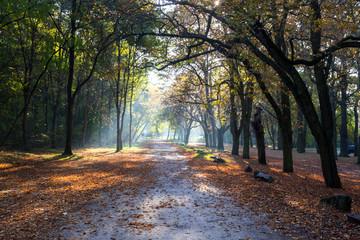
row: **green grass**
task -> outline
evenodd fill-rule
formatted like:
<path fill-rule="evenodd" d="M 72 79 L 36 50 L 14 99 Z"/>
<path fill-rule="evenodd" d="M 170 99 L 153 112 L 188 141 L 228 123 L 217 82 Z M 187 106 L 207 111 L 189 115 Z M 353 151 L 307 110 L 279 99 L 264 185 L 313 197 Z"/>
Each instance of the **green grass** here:
<path fill-rule="evenodd" d="M 205 154 L 196 153 L 195 157 L 199 158 L 203 158 L 209 160 L 213 160 L 211 157 L 211 155 L 205 153 Z"/>

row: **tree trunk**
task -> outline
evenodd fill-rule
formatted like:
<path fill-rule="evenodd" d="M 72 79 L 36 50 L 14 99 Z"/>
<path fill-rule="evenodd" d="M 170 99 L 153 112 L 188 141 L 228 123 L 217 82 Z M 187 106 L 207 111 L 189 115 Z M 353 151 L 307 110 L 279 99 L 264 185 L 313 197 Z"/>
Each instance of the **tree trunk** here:
<path fill-rule="evenodd" d="M 130 110 L 129 115 L 129 146 L 131 149 L 132 145 L 132 126 L 133 116 L 132 112 L 133 104 L 133 100 L 134 84 L 134 80 L 133 78 L 131 85 L 131 90 L 130 101 L 129 112 Z M 168 135 L 169 137 L 169 134 Z"/>
<path fill-rule="evenodd" d="M 86 93 L 85 106 L 83 116 L 83 120 L 82 122 L 83 126 L 81 142 L 81 147 L 85 147 L 86 143 L 87 130 L 88 124 L 88 110 L 89 112 L 88 107 L 89 109 L 88 105 L 87 100 L 87 95 Z"/>
<path fill-rule="evenodd" d="M 66 141 L 65 146 L 64 155 L 73 155 L 72 150 L 72 144 L 73 124 L 73 111 L 75 99 L 75 94 L 73 97 L 72 90 L 74 77 L 75 55 L 75 49 L 76 19 L 75 14 L 77 11 L 77 5 L 76 0 L 72 0 L 71 15 L 71 31 L 69 51 L 69 68 L 68 72 L 67 93 L 67 104 L 66 127 Z"/>
<path fill-rule="evenodd" d="M 358 136 L 358 123 L 359 119 L 358 110 L 358 104 L 359 100 L 357 99 L 355 100 L 354 109 L 355 126 L 354 133 L 354 156 L 358 156 L 359 147 Z"/>
<path fill-rule="evenodd" d="M 122 103 L 122 96 L 121 91 L 122 93 L 122 87 L 120 86 L 121 78 L 121 43 L 118 43 L 117 48 L 118 46 L 118 54 L 117 63 L 118 67 L 117 71 L 116 82 L 115 102 L 116 110 L 116 152 L 122 151 L 123 147 L 122 148 L 121 131 L 120 122 Z"/>
<path fill-rule="evenodd" d="M 262 77 L 258 72 L 253 72 L 259 85 L 261 90 L 272 107 L 276 115 L 278 121 L 279 131 L 281 132 L 283 147 L 283 172 L 293 172 L 292 146 L 292 132 L 291 117 L 290 98 L 287 93 L 288 90 L 283 85 L 281 88 L 281 107 L 279 107 L 269 90 L 266 86 L 262 79 Z M 261 118 L 259 116 L 261 115 L 260 108 L 259 109 L 255 116 L 260 119 L 253 119 L 261 122 Z M 251 66 L 247 65 L 248 70 L 252 70 Z M 255 127 L 259 125 L 255 121 Z"/>
<path fill-rule="evenodd" d="M 336 162 L 336 155 L 334 154 L 333 139 L 333 135 L 334 121 L 331 106 L 326 78 L 323 76 L 323 66 L 314 66 L 315 71 L 315 75 L 317 80 L 318 92 L 321 108 L 321 118 L 322 128 L 320 134 L 316 133 L 319 131 L 312 129 L 312 131 L 314 136 L 317 141 L 320 153 L 323 175 L 327 186 L 337 188 L 341 188 L 341 184 L 337 169 Z M 310 121 L 309 126 L 313 126 Z"/>
<path fill-rule="evenodd" d="M 72 150 L 72 143 L 73 125 L 73 114 L 74 104 L 74 100 L 70 95 L 70 98 L 68 100 L 67 110 L 66 119 L 66 138 L 65 149 L 63 155 L 73 155 Z"/>
<path fill-rule="evenodd" d="M 298 127 L 297 128 L 298 133 L 297 136 L 297 149 L 298 153 L 305 153 L 306 141 L 306 124 L 304 121 L 303 115 L 300 109 L 298 109 L 297 122 Z"/>
<path fill-rule="evenodd" d="M 358 146 L 358 151 L 357 160 L 357 164 L 360 164 L 360 155 L 359 150 L 360 150 Z M 358 143 L 360 143 L 360 136 L 358 139 Z"/>
<path fill-rule="evenodd" d="M 211 129 L 207 130 L 209 131 L 208 135 L 209 141 L 209 147 L 212 148 L 213 146 L 213 140 L 212 133 Z"/>
<path fill-rule="evenodd" d="M 257 111 L 254 116 L 254 120 L 252 121 L 252 125 L 256 135 L 256 139 L 258 152 L 258 160 L 260 164 L 266 164 L 265 145 L 264 130 L 261 119 L 261 109 L 259 108 L 258 107 Z"/>
<path fill-rule="evenodd" d="M 250 125 L 251 115 L 252 103 L 248 102 L 250 103 L 244 105 L 246 106 L 245 110 L 243 109 L 242 119 L 243 133 L 243 154 L 242 158 L 245 159 L 250 159 L 250 140 L 251 142 L 250 135 Z"/>
<path fill-rule="evenodd" d="M 112 141 L 110 139 L 110 135 L 109 135 L 112 123 L 111 115 L 112 105 L 113 98 L 112 94 L 109 93 L 108 96 L 108 100 L 107 117 L 107 126 L 108 130 L 106 132 L 106 145 L 108 145 L 112 144 Z"/>
<path fill-rule="evenodd" d="M 293 166 L 292 147 L 292 135 L 288 129 L 287 127 L 283 127 L 281 130 L 283 138 L 283 172 L 293 172 Z"/>
<path fill-rule="evenodd" d="M 22 121 L 22 132 L 23 148 L 24 151 L 29 151 L 28 139 L 27 134 L 27 122 L 28 108 L 28 104 L 26 104 L 27 98 L 25 98 L 24 105 L 24 109 Z"/>
<path fill-rule="evenodd" d="M 276 150 L 276 145 L 275 136 L 275 132 L 276 132 L 274 127 L 275 126 L 271 125 L 270 130 L 272 133 L 271 142 L 272 140 L 272 146 L 273 150 Z"/>
<path fill-rule="evenodd" d="M 243 129 L 240 133 L 239 140 L 239 145 L 243 147 L 244 143 L 243 134 Z"/>
<path fill-rule="evenodd" d="M 314 71 L 318 93 L 319 103 L 320 103 L 321 121 L 321 133 L 317 134 L 318 130 L 312 130 L 313 134 L 317 140 L 320 152 L 322 168 L 325 181 L 327 186 L 331 187 L 340 188 L 341 184 L 336 165 L 336 159 L 333 148 L 333 129 L 335 126 L 335 119 L 333 119 L 333 110 L 331 105 L 327 81 L 326 67 L 324 65 L 324 61 L 314 65 Z M 315 55 L 319 53 L 321 44 L 321 28 L 319 25 L 321 22 L 321 10 L 318 1 L 313 0 L 311 3 L 311 8 L 313 13 L 311 21 L 311 41 L 313 54 Z M 308 122 L 313 128 L 316 126 Z"/>
<path fill-rule="evenodd" d="M 171 130 L 169 125 L 168 130 L 167 136 L 166 140 L 168 140 L 170 136 L 170 132 Z"/>
<path fill-rule="evenodd" d="M 230 94 L 230 130 L 232 137 L 232 155 L 239 155 L 239 147 L 240 134 L 242 129 L 241 128 L 241 123 L 239 128 L 238 125 L 238 117 L 237 110 L 235 102 L 235 89 L 234 78 L 233 76 L 230 80 L 229 88 Z M 235 71 L 236 71 L 234 64 L 230 63 L 230 68 L 233 75 L 235 75 Z"/>
<path fill-rule="evenodd" d="M 120 123 L 120 112 L 121 111 L 117 110 L 117 115 L 116 120 L 117 120 L 116 124 L 117 132 L 116 139 L 117 139 L 116 143 L 117 141 L 116 148 L 116 152 L 118 152 L 122 150 L 121 132 Z"/>
<path fill-rule="evenodd" d="M 335 126 L 333 128 L 333 142 L 332 140 L 333 145 L 333 149 L 335 156 L 336 161 L 337 159 L 337 136 L 336 121 L 334 122 Z M 333 119 L 336 119 L 336 113 L 335 115 L 336 109 L 336 103 L 335 99 L 336 97 L 336 93 L 332 93 L 330 96 L 330 100 L 331 104 L 332 112 Z"/>
<path fill-rule="evenodd" d="M 223 126 L 217 130 L 217 135 L 218 139 L 217 150 L 222 151 L 224 151 L 224 132 L 225 128 L 224 130 L 225 127 Z"/>
<path fill-rule="evenodd" d="M 186 146 L 189 142 L 189 139 L 191 131 L 191 124 L 192 126 L 191 122 L 189 127 L 188 125 L 184 130 L 184 143 Z"/>
<path fill-rule="evenodd" d="M 291 118 L 290 99 L 288 95 L 284 92 L 281 93 L 282 112 L 282 116 L 280 120 L 279 121 L 279 125 L 281 125 L 281 132 L 283 143 L 283 172 L 293 172 L 293 167 L 292 146 L 293 145 L 292 138 L 292 131 Z"/>
<path fill-rule="evenodd" d="M 278 133 L 277 131 L 278 135 L 277 133 L 278 141 L 277 141 L 278 143 L 278 148 L 276 149 L 281 150 L 283 150 L 283 137 L 282 137 L 280 124 L 278 124 Z"/>
<path fill-rule="evenodd" d="M 103 114 L 103 103 L 104 87 L 102 83 L 101 86 L 99 108 L 99 118 L 98 135 L 98 146 L 102 146 L 102 136 Z"/>
<path fill-rule="evenodd" d="M 209 140 L 209 136 L 207 128 L 207 126 L 202 124 L 201 125 L 203 129 L 205 141 L 205 147 L 210 147 Z"/>
<path fill-rule="evenodd" d="M 49 79 L 47 79 L 47 81 L 45 83 L 45 94 L 44 92 L 45 96 L 45 114 L 44 118 L 45 117 L 44 121 L 45 125 L 45 131 L 47 135 L 49 132 L 48 116 L 49 100 L 49 83 L 48 85 Z"/>
<path fill-rule="evenodd" d="M 344 157 L 349 157 L 348 152 L 348 140 L 347 121 L 347 92 L 346 94 L 348 82 L 347 81 L 347 75 L 344 74 L 341 78 L 341 105 L 340 103 L 341 111 L 341 117 L 340 136 L 340 152 L 339 156 Z"/>
<path fill-rule="evenodd" d="M 336 165 L 336 160 L 333 148 L 333 134 L 334 122 L 329 95 L 326 68 L 324 61 L 317 62 L 314 66 L 314 70 L 319 102 L 320 106 L 321 118 L 319 119 L 308 89 L 303 79 L 296 68 L 292 64 L 285 61 L 283 57 L 278 53 L 276 48 L 273 48 L 273 43 L 262 26 L 258 28 L 255 25 L 254 32 L 258 40 L 262 42 L 266 49 L 271 55 L 274 61 L 269 58 L 260 52 L 253 50 L 253 53 L 273 68 L 278 73 L 282 80 L 291 91 L 297 103 L 301 109 L 307 122 L 309 127 L 319 146 L 323 174 L 325 182 L 328 187 L 341 188 L 341 184 Z M 310 39 L 312 46 L 312 55 L 316 56 L 320 53 L 321 41 L 321 9 L 317 0 L 312 0 L 310 3 L 311 12 L 310 21 Z M 327 59 L 331 62 L 331 54 Z"/>
<path fill-rule="evenodd" d="M 139 138 L 143 133 L 148 124 L 147 122 L 143 127 L 139 135 L 136 137 L 135 142 L 137 142 Z"/>
<path fill-rule="evenodd" d="M 61 92 L 60 87 L 57 91 L 56 99 L 55 104 L 53 108 L 53 121 L 51 135 L 51 148 L 56 148 L 56 142 L 57 128 L 57 124 L 59 112 L 61 96 Z"/>

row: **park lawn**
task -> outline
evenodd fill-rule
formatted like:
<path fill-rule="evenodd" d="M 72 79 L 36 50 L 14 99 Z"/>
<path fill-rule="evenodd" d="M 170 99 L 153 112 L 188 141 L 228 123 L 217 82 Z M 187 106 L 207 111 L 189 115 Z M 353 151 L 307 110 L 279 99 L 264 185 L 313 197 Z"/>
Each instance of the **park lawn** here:
<path fill-rule="evenodd" d="M 326 187 L 322 176 L 319 155 L 313 152 L 302 154 L 294 153 L 294 173 L 283 173 L 281 151 L 267 150 L 267 166 L 257 164 L 256 149 L 251 149 L 251 159 L 243 159 L 239 156 L 232 156 L 228 151 L 214 154 L 230 161 L 225 164 L 218 164 L 203 158 L 197 158 L 195 151 L 187 151 L 187 156 L 192 159 L 190 163 L 197 176 L 201 176 L 208 179 L 209 183 L 224 190 L 237 204 L 247 207 L 256 213 L 266 212 L 268 216 L 267 224 L 287 235 L 296 239 L 360 239 L 360 225 L 349 223 L 347 219 L 347 213 L 318 203 L 321 198 L 331 196 L 335 194 L 349 194 L 352 199 L 352 212 L 360 213 L 360 165 L 356 164 L 357 159 L 353 157 L 349 158 L 339 158 L 338 163 L 339 172 L 343 187 L 342 189 L 334 189 Z M 276 179 L 272 184 L 254 178 L 252 173 L 248 173 L 243 170 L 250 164 L 253 170 L 262 170 Z"/>

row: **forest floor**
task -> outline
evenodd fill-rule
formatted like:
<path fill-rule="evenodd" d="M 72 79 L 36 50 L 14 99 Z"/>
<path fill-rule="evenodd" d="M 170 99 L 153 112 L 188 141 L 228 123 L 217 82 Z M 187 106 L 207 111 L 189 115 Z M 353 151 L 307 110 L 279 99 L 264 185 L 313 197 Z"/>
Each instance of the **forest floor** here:
<path fill-rule="evenodd" d="M 255 148 L 251 150 L 252 159 L 244 160 L 237 156 L 231 156 L 228 152 L 214 153 L 204 148 L 205 154 L 197 154 L 194 150 L 168 143 L 150 142 L 141 147 L 115 154 L 113 149 L 100 148 L 77 150 L 76 155 L 66 158 L 55 152 L 40 150 L 28 153 L 0 151 L 0 239 L 360 239 L 360 226 L 346 222 L 347 213 L 319 204 L 320 198 L 340 193 L 347 193 L 353 198 L 352 212 L 360 213 L 360 166 L 356 164 L 355 158 L 340 158 L 337 164 L 344 189 L 331 189 L 326 187 L 321 176 L 319 156 L 315 153 L 298 154 L 294 152 L 294 173 L 288 174 L 282 173 L 281 151 L 267 150 L 267 166 L 257 164 Z M 276 180 L 270 184 L 253 178 L 253 174 L 243 171 L 248 164 L 273 176 Z M 218 165 L 209 158 L 212 154 L 226 159 L 227 163 Z"/>

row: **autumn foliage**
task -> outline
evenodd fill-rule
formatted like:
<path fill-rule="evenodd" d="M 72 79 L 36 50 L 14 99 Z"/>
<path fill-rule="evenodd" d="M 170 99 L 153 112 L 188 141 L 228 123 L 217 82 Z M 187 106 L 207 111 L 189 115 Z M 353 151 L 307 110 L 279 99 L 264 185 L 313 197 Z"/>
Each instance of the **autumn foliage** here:
<path fill-rule="evenodd" d="M 360 181 L 359 177 L 360 166 L 355 164 L 356 158 L 340 158 L 337 163 L 344 189 L 327 188 L 322 177 L 319 157 L 316 153 L 294 154 L 294 173 L 282 173 L 282 156 L 281 151 L 267 151 L 267 165 L 259 164 L 256 157 L 256 149 L 252 149 L 250 160 L 244 160 L 237 156 L 233 156 L 228 153 L 218 154 L 223 158 L 230 161 L 226 164 L 218 164 L 204 158 L 199 158 L 192 152 L 185 153 L 192 158 L 190 165 L 217 187 L 226 190 L 226 194 L 232 197 L 234 202 L 250 209 L 256 213 L 267 212 L 269 219 L 263 221 L 283 233 L 295 239 L 358 239 L 360 235 L 360 227 L 355 224 L 347 223 L 347 213 L 339 211 L 334 208 L 319 204 L 321 198 L 343 193 L 352 196 L 352 212 L 360 213 Z M 254 170 L 261 170 L 274 177 L 275 181 L 271 184 L 254 178 L 252 173 L 243 171 L 249 163 Z"/>
<path fill-rule="evenodd" d="M 31 154 L 16 152 L 0 152 L 0 175 L 1 179 L 0 188 L 0 239 L 49 239 L 52 233 L 72 219 L 67 218 L 68 213 L 74 212 L 90 201 L 99 197 L 101 193 L 116 190 L 128 190 L 136 192 L 138 187 L 146 183 L 151 184 L 151 178 L 145 176 L 152 168 L 152 162 L 146 162 L 144 148 L 115 154 L 113 149 L 97 149 L 76 150 L 76 155 L 65 158 L 57 153 L 45 152 L 35 152 Z"/>
<path fill-rule="evenodd" d="M 1 179 L 0 190 L 1 205 L 0 212 L 0 239 L 48 239 L 65 226 L 77 224 L 71 216 L 78 215 L 81 209 L 110 193 L 136 194 L 141 187 L 152 187 L 156 181 L 156 174 L 151 174 L 154 170 L 154 161 L 148 161 L 147 155 L 153 151 L 145 147 L 114 153 L 114 149 L 101 148 L 78 150 L 74 156 L 66 157 L 52 152 L 36 151 L 30 154 L 26 153 L 4 151 L 0 153 L 0 175 Z M 360 235 L 359 225 L 348 223 L 346 213 L 318 203 L 321 198 L 341 193 L 349 194 L 353 198 L 352 212 L 360 213 L 360 191 L 359 178 L 360 166 L 354 164 L 355 158 L 339 158 L 338 163 L 343 189 L 327 188 L 322 177 L 319 157 L 316 153 L 294 154 L 294 173 L 282 173 L 282 152 L 273 150 L 267 152 L 267 165 L 260 165 L 256 158 L 256 149 L 251 149 L 251 159 L 245 161 L 238 156 L 233 156 L 227 151 L 220 153 L 211 153 L 204 148 L 204 154 L 199 154 L 192 149 L 178 149 L 179 154 L 185 155 L 195 184 L 208 184 L 224 190 L 225 194 L 230 196 L 235 206 L 240 206 L 250 210 L 249 214 L 261 214 L 266 213 L 268 217 L 253 224 L 267 224 L 294 239 L 358 239 Z M 249 163 L 254 170 L 261 170 L 273 176 L 275 180 L 272 184 L 254 178 L 252 173 L 248 173 L 243 170 Z M 141 225 L 137 222 L 130 222 L 129 227 L 152 230 L 151 224 Z M 225 164 L 214 163 L 209 155 L 216 155 L 226 160 Z M 169 207 L 165 204 L 154 208 Z"/>

